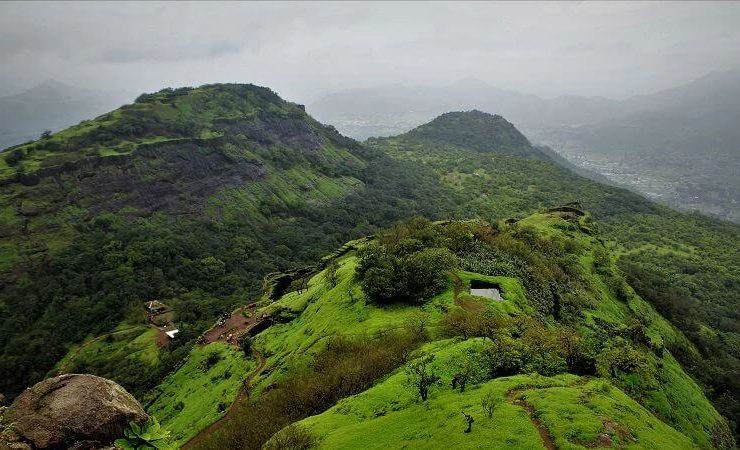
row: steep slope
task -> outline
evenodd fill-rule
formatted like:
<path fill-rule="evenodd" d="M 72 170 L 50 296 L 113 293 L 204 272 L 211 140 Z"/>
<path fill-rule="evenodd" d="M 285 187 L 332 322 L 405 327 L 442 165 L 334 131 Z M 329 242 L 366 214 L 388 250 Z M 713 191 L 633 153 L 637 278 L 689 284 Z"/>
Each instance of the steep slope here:
<path fill-rule="evenodd" d="M 512 222 L 501 222 L 493 227 L 481 221 L 431 223 L 418 220 L 379 234 L 375 241 L 359 241 L 346 246 L 339 256 L 324 261 L 326 268 L 274 302 L 267 298 L 257 313 L 277 317 L 272 326 L 255 337 L 253 347 L 267 358 L 267 368 L 251 385 L 252 399 L 217 432 L 203 440 L 198 448 L 257 448 L 276 431 L 267 449 L 309 442 L 321 448 L 396 448 L 406 446 L 434 448 L 442 439 L 455 447 L 576 448 L 607 446 L 638 448 L 706 448 L 730 445 L 726 424 L 667 348 L 677 345 L 691 347 L 683 335 L 658 314 L 625 283 L 590 218 L 571 206 Z M 379 250 L 400 256 L 396 274 L 405 273 L 405 265 L 445 250 L 454 254 L 454 262 L 437 274 L 415 272 L 411 279 L 378 278 L 373 271 L 386 266 L 377 256 Z M 376 288 L 398 283 L 422 287 L 438 275 L 444 280 L 430 295 L 411 301 L 398 298 L 388 303 L 372 296 Z M 427 358 L 426 374 L 440 378 L 429 385 L 428 399 L 421 399 L 413 383 L 415 367 Z M 497 287 L 503 295 L 500 301 L 475 296 L 468 290 L 480 282 Z M 413 343 L 390 368 L 382 364 L 393 356 L 378 350 L 392 343 Z M 466 433 L 462 411 L 475 417 L 471 433 Z M 483 399 L 492 401 L 492 418 L 484 410 Z M 354 357 L 357 346 L 365 357 Z"/>
<path fill-rule="evenodd" d="M 414 213 L 434 215 L 437 207 L 430 198 L 445 198 L 437 186 L 426 183 L 424 174 L 357 144 L 307 116 L 301 106 L 286 102 L 268 89 L 250 85 L 212 85 L 199 88 L 169 89 L 139 97 L 137 102 L 37 141 L 0 153 L 0 271 L 2 278 L 0 297 L 0 390 L 10 396 L 47 373 L 75 342 L 127 325 L 146 324 L 143 302 L 157 298 L 172 307 L 182 334 L 173 346 L 162 350 L 151 368 L 132 358 L 85 358 L 85 370 L 116 378 L 136 395 L 141 395 L 187 353 L 186 344 L 239 299 L 256 294 L 264 274 L 314 259 L 345 240 Z"/>

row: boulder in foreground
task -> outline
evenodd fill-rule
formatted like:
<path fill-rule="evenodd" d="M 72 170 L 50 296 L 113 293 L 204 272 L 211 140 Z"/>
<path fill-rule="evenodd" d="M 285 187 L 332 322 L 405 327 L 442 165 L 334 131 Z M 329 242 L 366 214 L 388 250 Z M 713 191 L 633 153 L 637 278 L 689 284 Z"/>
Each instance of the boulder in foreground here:
<path fill-rule="evenodd" d="M 67 374 L 45 380 L 27 389 L 19 395 L 3 415 L 2 422 L 7 429 L 0 440 L 0 447 L 23 448 L 24 444 L 29 444 L 31 448 L 74 448 L 81 449 L 98 448 L 109 445 L 117 438 L 122 436 L 124 430 L 131 421 L 140 423 L 146 420 L 148 416 L 136 399 L 117 383 L 100 377 L 84 374 Z"/>

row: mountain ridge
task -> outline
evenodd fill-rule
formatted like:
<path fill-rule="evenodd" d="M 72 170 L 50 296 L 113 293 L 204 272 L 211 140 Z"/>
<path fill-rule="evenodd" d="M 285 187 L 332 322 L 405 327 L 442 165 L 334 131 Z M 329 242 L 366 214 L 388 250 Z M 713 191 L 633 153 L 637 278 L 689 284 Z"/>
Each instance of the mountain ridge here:
<path fill-rule="evenodd" d="M 670 349 L 693 374 L 712 376 L 717 397 L 733 390 L 732 355 L 723 347 L 737 319 L 732 310 L 732 286 L 738 278 L 732 244 L 739 236 L 738 227 L 708 219 L 674 212 L 627 191 L 595 183 L 554 164 L 507 120 L 478 111 L 444 116 L 413 133 L 359 143 L 316 121 L 299 105 L 284 101 L 267 88 L 233 84 L 164 90 L 140 96 L 136 103 L 0 155 L 0 174 L 11 177 L 49 170 L 48 176 L 0 185 L 0 272 L 8 275 L 0 289 L 0 310 L 5 317 L 0 334 L 0 389 L 12 395 L 32 380 L 40 379 L 89 337 L 121 329 L 120 341 L 96 340 L 93 349 L 111 350 L 87 353 L 65 368 L 113 378 L 140 399 L 152 391 L 188 354 L 194 340 L 213 320 L 259 292 L 261 276 L 311 262 L 343 243 L 417 215 L 434 219 L 483 218 L 494 223 L 509 218 L 519 219 L 557 204 L 579 201 L 592 212 L 633 283 L 693 340 L 689 345 Z M 141 304 L 155 298 L 172 307 L 181 334 L 165 348 L 156 345 L 156 330 L 147 326 Z M 652 276 L 686 289 L 679 294 L 697 310 L 688 314 L 678 308 Z M 730 362 L 709 366 L 707 354 Z M 107 164 L 85 166 L 88 157 Z M 681 270 L 688 264 L 698 267 L 689 274 Z M 119 358 L 121 348 L 138 348 Z M 544 290 L 537 299 L 555 300 Z M 695 331 L 709 328 L 714 337 Z"/>

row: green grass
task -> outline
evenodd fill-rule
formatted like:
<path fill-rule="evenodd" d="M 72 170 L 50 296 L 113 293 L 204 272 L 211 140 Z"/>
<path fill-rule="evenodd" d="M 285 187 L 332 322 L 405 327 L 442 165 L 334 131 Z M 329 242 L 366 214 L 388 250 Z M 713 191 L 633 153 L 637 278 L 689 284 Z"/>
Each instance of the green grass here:
<path fill-rule="evenodd" d="M 439 448 L 441 443 L 450 448 L 509 448 L 524 449 L 543 448 L 542 439 L 524 407 L 513 403 L 516 398 L 525 398 L 533 407 L 536 415 L 541 418 L 559 448 L 583 448 L 596 442 L 602 433 L 608 435 L 614 444 L 624 448 L 658 448 L 671 449 L 694 448 L 689 439 L 659 420 L 636 402 L 605 380 L 583 378 L 568 374 L 551 377 L 524 375 L 500 378 L 470 386 L 464 394 L 450 389 L 450 381 L 455 369 L 455 361 L 472 348 L 482 343 L 480 339 L 465 341 L 440 341 L 425 346 L 423 351 L 435 354 L 434 366 L 443 379 L 432 391 L 427 402 L 421 402 L 413 389 L 406 384 L 407 376 L 402 368 L 369 390 L 343 400 L 328 411 L 298 422 L 319 438 L 319 448 L 375 449 L 388 448 Z M 488 418 L 481 405 L 482 397 L 490 394 L 498 401 L 493 417 Z M 473 416 L 475 420 L 471 433 L 466 435 L 463 411 Z"/>
<path fill-rule="evenodd" d="M 58 372 L 62 373 L 77 370 L 86 366 L 94 366 L 115 360 L 126 359 L 154 367 L 159 361 L 159 349 L 155 340 L 158 331 L 154 328 L 144 325 L 137 325 L 121 324 L 116 330 L 103 336 L 91 337 L 82 343 L 71 348 L 63 359 L 58 362 L 52 372 Z"/>
<path fill-rule="evenodd" d="M 261 381 L 259 386 L 264 386 L 292 367 L 310 361 L 310 355 L 322 349 L 326 338 L 338 335 L 356 336 L 369 335 L 384 330 L 401 327 L 421 314 L 426 317 L 433 332 L 446 307 L 454 303 L 454 291 L 451 281 L 447 290 L 429 300 L 421 307 L 400 304 L 380 307 L 367 303 L 360 286 L 354 276 L 357 259 L 355 255 L 350 254 L 340 259 L 337 285 L 332 288 L 326 284 L 323 272 L 313 276 L 304 292 L 290 292 L 264 310 L 271 311 L 285 308 L 301 314 L 290 323 L 274 325 L 258 336 L 258 341 L 268 356 L 268 366 L 276 370 L 268 378 Z M 516 313 L 531 310 L 519 280 L 507 277 L 492 277 L 460 271 L 454 275 L 467 283 L 471 278 L 499 283 L 503 288 L 505 301 L 499 302 L 488 300 L 488 304 L 503 312 Z"/>
<path fill-rule="evenodd" d="M 687 436 L 703 447 L 709 446 L 708 437 L 719 416 L 697 385 L 667 352 L 664 358 L 658 358 L 649 353 L 657 368 L 656 385 L 634 394 L 632 399 L 613 385 L 609 394 L 587 394 L 599 401 L 594 405 L 569 399 L 564 395 L 586 395 L 594 385 L 563 386 L 564 398 L 559 402 L 552 398 L 541 405 L 544 412 L 557 410 L 556 406 L 573 409 L 573 414 L 590 418 L 553 423 L 564 448 L 595 441 L 604 427 L 619 431 L 626 427 L 630 433 L 615 434 L 613 440 L 624 446 L 676 448 L 689 448 Z M 323 341 L 329 336 L 371 334 L 379 330 L 400 326 L 420 312 L 426 315 L 433 336 L 438 335 L 436 325 L 446 307 L 454 302 L 454 282 L 442 293 L 430 299 L 421 307 L 398 305 L 379 307 L 366 303 L 361 289 L 353 274 L 358 259 L 351 253 L 341 259 L 337 285 L 331 289 L 326 283 L 323 272 L 313 276 L 304 292 L 290 292 L 269 307 L 269 311 L 287 307 L 299 316 L 289 323 L 273 326 L 258 337 L 259 344 L 265 349 L 272 372 L 258 384 L 263 387 L 277 380 L 284 374 L 310 362 L 310 355 L 321 350 Z M 692 349 L 685 336 L 662 317 L 647 303 L 631 291 L 626 301 L 620 301 L 606 284 L 603 276 L 593 268 L 593 252 L 603 244 L 599 239 L 588 235 L 552 214 L 537 214 L 524 219 L 518 226 L 531 227 L 544 236 L 559 236 L 575 240 L 580 250 L 579 266 L 593 307 L 583 309 L 584 321 L 578 327 L 585 336 L 599 336 L 597 318 L 617 326 L 623 326 L 636 318 L 646 325 L 646 334 L 656 346 L 669 342 L 679 342 Z M 390 446 L 405 445 L 416 447 L 433 446 L 436 431 L 427 436 L 422 429 L 427 426 L 444 435 L 453 432 L 447 425 L 436 425 L 449 413 L 462 426 L 461 414 L 441 407 L 446 404 L 462 407 L 471 403 L 467 397 L 447 392 L 432 402 L 440 408 L 430 420 L 435 425 L 424 425 L 428 421 L 419 419 L 422 407 L 416 404 L 397 413 L 401 418 L 377 417 L 378 430 L 362 423 L 326 422 L 327 447 L 373 447 L 371 436 L 375 433 L 386 436 L 380 429 L 394 430 L 398 421 L 398 435 L 393 435 Z M 457 270 L 455 276 L 463 294 L 472 279 L 498 283 L 503 289 L 504 302 L 487 301 L 489 306 L 510 315 L 531 314 L 534 310 L 519 279 L 508 277 L 495 277 Z M 520 428 L 510 436 L 503 436 L 513 428 L 507 425 L 507 430 L 488 430 L 501 444 L 518 448 L 527 448 L 531 445 Z M 402 397 L 399 382 L 386 382 L 393 386 L 387 398 Z M 505 390 L 511 387 L 505 380 L 493 380 L 487 384 Z M 352 435 L 366 432 L 369 440 L 352 443 Z M 605 273 L 618 273 L 612 257 Z M 455 435 L 454 445 L 467 446 L 462 436 Z M 637 419 L 631 421 L 625 411 L 630 411 Z M 675 430 L 659 420 L 675 425 Z M 342 431 L 328 432 L 338 426 Z M 373 415 L 362 413 L 365 420 Z M 403 424 L 407 419 L 416 425 Z M 506 416 L 507 421 L 516 419 Z"/>
<path fill-rule="evenodd" d="M 220 342 L 215 342 L 206 346 L 195 346 L 185 363 L 175 372 L 167 377 L 156 389 L 156 399 L 146 408 L 149 414 L 155 416 L 166 429 L 170 430 L 175 441 L 180 446 L 204 428 L 222 416 L 224 411 L 234 400 L 243 380 L 256 365 L 253 360 L 246 360 L 237 348 Z M 212 354 L 217 361 L 208 368 L 207 361 Z"/>

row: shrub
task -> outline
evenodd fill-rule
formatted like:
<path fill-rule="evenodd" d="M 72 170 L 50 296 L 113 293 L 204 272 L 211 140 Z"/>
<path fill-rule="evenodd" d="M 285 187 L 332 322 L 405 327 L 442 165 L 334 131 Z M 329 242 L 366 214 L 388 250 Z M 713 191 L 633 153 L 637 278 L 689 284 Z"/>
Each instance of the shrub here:
<path fill-rule="evenodd" d="M 114 444 L 117 449 L 130 450 L 158 449 L 161 450 L 174 450 L 176 447 L 171 443 L 168 431 L 161 427 L 156 419 L 152 416 L 141 426 L 132 421 L 127 428 L 124 432 L 124 438 L 117 439 Z"/>
<path fill-rule="evenodd" d="M 492 378 L 503 376 L 513 375 L 519 373 L 523 365 L 523 350 L 521 341 L 514 339 L 507 335 L 502 334 L 493 337 L 491 344 L 487 347 L 485 352 L 489 369 L 489 373 Z"/>
<path fill-rule="evenodd" d="M 5 158 L 6 162 L 9 166 L 15 166 L 19 164 L 22 160 L 26 158 L 26 154 L 23 149 L 18 148 L 8 152 Z"/>
<path fill-rule="evenodd" d="M 222 358 L 220 354 L 216 352 L 212 352 L 201 362 L 200 366 L 202 371 L 206 372 L 220 361 Z"/>
<path fill-rule="evenodd" d="M 653 362 L 646 354 L 640 351 L 627 342 L 621 342 L 602 351 L 597 358 L 596 364 L 597 374 L 600 376 L 617 380 L 625 376 L 632 375 L 636 375 L 643 380 L 648 381 L 654 377 L 655 369 Z"/>
<path fill-rule="evenodd" d="M 335 287 L 338 281 L 337 274 L 339 266 L 338 262 L 336 258 L 332 258 L 327 265 L 325 271 L 327 281 L 330 287 Z"/>
<path fill-rule="evenodd" d="M 483 396 L 481 401 L 481 405 L 484 411 L 489 419 L 493 418 L 494 413 L 497 405 L 500 401 L 498 397 L 492 392 L 490 392 Z"/>
<path fill-rule="evenodd" d="M 245 356 L 249 356 L 252 352 L 253 340 L 247 333 L 244 333 L 239 336 L 238 340 L 238 344 L 240 348 L 243 352 Z"/>
<path fill-rule="evenodd" d="M 492 308 L 487 308 L 483 300 L 464 295 L 459 297 L 455 302 L 456 304 L 448 310 L 441 320 L 441 325 L 446 335 L 451 336 L 461 336 L 466 339 L 470 337 L 491 337 L 501 329 L 506 326 L 508 322 L 507 318 Z"/>
<path fill-rule="evenodd" d="M 406 372 L 408 376 L 407 383 L 408 384 L 416 389 L 422 401 L 426 401 L 428 397 L 430 387 L 431 387 L 439 382 L 440 378 L 434 371 L 431 365 L 434 359 L 434 355 L 426 355 L 416 360 L 407 367 Z"/>
<path fill-rule="evenodd" d="M 274 436 L 271 440 L 266 443 L 263 449 L 268 450 L 307 450 L 317 447 L 318 439 L 305 428 L 295 424 L 291 424 Z"/>

